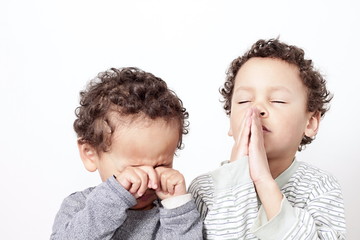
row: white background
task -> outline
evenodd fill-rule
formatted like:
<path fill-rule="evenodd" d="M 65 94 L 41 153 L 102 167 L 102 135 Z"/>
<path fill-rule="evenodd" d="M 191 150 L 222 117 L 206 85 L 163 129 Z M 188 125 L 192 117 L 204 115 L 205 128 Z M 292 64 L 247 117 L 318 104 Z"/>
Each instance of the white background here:
<path fill-rule="evenodd" d="M 177 1 L 37 1 L 18 1 L 2 0 L 0 4 L 0 216 L 0 239 L 49 239 L 53 220 L 63 199 L 71 193 L 99 183 L 100 179 L 97 173 L 87 173 L 78 155 L 72 124 L 75 118 L 74 111 L 78 103 L 78 93 L 97 73 L 112 67 L 137 66 L 164 79 L 183 101 L 190 114 L 191 131 L 184 139 L 185 147 L 175 160 L 175 167 L 185 174 L 188 185 L 194 177 L 217 167 L 219 162 L 229 158 L 233 139 L 227 136 L 228 120 L 219 102 L 220 96 L 218 90 L 225 78 L 225 72 L 231 60 L 244 52 L 258 39 L 280 36 L 280 40 L 302 47 L 307 57 L 313 59 L 317 68 L 326 76 L 329 88 L 334 94 L 331 110 L 325 117 L 317 138 L 298 158 L 333 173 L 342 185 L 346 209 L 348 232 L 348 239 L 360 239 L 360 229 L 357 220 L 360 213 L 359 133 L 359 102 L 360 10 L 356 1 L 212 1 L 207 0 Z"/>

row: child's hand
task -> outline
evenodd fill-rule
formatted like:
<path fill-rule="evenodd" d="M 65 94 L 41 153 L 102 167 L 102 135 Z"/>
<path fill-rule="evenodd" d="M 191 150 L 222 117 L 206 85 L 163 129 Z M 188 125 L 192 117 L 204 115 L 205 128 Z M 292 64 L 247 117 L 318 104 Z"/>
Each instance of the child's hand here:
<path fill-rule="evenodd" d="M 282 199 L 282 194 L 276 183 L 272 177 L 269 166 L 264 143 L 263 128 L 262 122 L 259 116 L 260 114 L 259 110 L 255 108 L 250 108 L 246 114 L 244 119 L 238 136 L 232 151 L 231 161 L 235 161 L 244 156 L 249 156 L 249 166 L 250 176 L 255 186 L 258 195 L 264 207 L 268 219 L 270 219 L 278 213 L 279 211 Z"/>
<path fill-rule="evenodd" d="M 260 114 L 258 109 L 254 108 L 251 118 L 251 133 L 249 145 L 249 161 L 250 175 L 255 185 L 256 190 L 259 197 L 265 210 L 268 220 L 272 219 L 280 210 L 281 203 L 283 196 L 277 184 L 273 178 L 271 174 L 268 161 L 264 144 L 263 130 L 263 126 L 259 116 Z"/>
<path fill-rule="evenodd" d="M 255 185 L 260 181 L 265 180 L 270 178 L 272 179 L 271 173 L 269 167 L 268 161 L 264 144 L 263 127 L 261 121 L 259 117 L 260 113 L 258 109 L 253 108 L 251 116 L 250 138 L 249 145 L 249 159 L 250 175 Z"/>
<path fill-rule="evenodd" d="M 260 114 L 258 109 L 254 108 L 250 108 L 247 112 L 243 120 L 239 131 L 240 131 L 236 140 L 233 147 L 230 162 L 235 161 L 239 159 L 244 156 L 249 156 L 249 161 L 250 175 L 254 183 L 265 177 L 271 177 L 271 175 L 265 150 L 263 134 L 262 125 L 261 121 L 259 117 Z"/>
<path fill-rule="evenodd" d="M 239 131 L 240 131 L 234 144 L 231 155 L 230 162 L 232 162 L 240 159 L 244 156 L 248 156 L 249 154 L 249 145 L 250 135 L 251 121 L 251 117 L 253 110 L 250 108 L 245 115 L 240 128 Z"/>
<path fill-rule="evenodd" d="M 140 166 L 138 167 L 126 167 L 121 173 L 116 176 L 117 181 L 136 198 L 138 198 L 142 196 L 149 187 L 155 190 L 158 188 L 158 176 L 153 167 L 149 166 Z"/>
<path fill-rule="evenodd" d="M 186 191 L 185 180 L 182 174 L 176 170 L 171 168 L 163 167 L 156 167 L 155 170 L 157 172 L 159 181 L 159 185 L 156 191 L 157 196 L 162 200 L 166 199 L 173 196 L 177 196 L 186 194 Z"/>

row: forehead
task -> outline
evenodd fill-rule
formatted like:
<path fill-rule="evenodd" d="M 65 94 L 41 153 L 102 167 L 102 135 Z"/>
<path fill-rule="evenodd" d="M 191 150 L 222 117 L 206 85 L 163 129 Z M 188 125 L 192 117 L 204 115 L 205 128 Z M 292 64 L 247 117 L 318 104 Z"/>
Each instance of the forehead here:
<path fill-rule="evenodd" d="M 167 121 L 163 119 L 156 119 L 154 120 L 146 118 L 142 118 L 132 121 L 124 121 L 117 124 L 111 147 L 111 151 L 119 158 L 129 161 L 134 165 L 147 165 L 166 164 L 171 161 L 177 147 L 180 138 L 179 123 L 173 120 Z"/>
<path fill-rule="evenodd" d="M 255 88 L 267 88 L 274 91 L 289 91 L 304 90 L 304 85 L 301 80 L 299 71 L 297 66 L 288 63 L 284 61 L 279 59 L 269 58 L 251 58 L 240 68 L 236 76 L 235 81 L 235 91 L 240 90 L 247 90 Z"/>

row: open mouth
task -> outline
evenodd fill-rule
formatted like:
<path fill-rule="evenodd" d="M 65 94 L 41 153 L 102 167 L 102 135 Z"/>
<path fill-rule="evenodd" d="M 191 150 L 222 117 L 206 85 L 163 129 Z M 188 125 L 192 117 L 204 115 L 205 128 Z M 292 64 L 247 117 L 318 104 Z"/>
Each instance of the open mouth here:
<path fill-rule="evenodd" d="M 149 199 L 156 198 L 156 196 L 155 191 L 151 190 L 148 189 L 143 196 L 142 196 L 136 199 L 139 201 L 148 201 Z"/>

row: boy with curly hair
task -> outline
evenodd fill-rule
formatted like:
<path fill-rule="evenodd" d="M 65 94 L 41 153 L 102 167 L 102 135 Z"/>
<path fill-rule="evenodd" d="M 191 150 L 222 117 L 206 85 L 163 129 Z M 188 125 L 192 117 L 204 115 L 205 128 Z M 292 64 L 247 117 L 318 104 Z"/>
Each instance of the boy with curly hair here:
<path fill-rule="evenodd" d="M 167 84 L 161 79 L 149 73 L 136 68 L 126 68 L 118 69 L 112 68 L 91 81 L 86 90 L 80 92 L 80 105 L 76 110 L 77 118 L 73 124 L 78 137 L 78 146 L 81 158 L 86 169 L 92 172 L 98 170 L 102 180 L 101 184 L 70 195 L 63 202 L 54 222 L 51 239 L 202 239 L 202 222 L 191 195 L 187 193 L 183 175 L 172 168 L 174 154 L 182 145 L 182 135 L 188 133 L 188 113 L 175 93 L 167 88 Z"/>
<path fill-rule="evenodd" d="M 198 177 L 192 182 L 190 189 L 204 222 L 204 237 L 208 239 L 345 239 L 346 229 L 342 193 L 337 180 L 329 174 L 307 163 L 296 161 L 295 154 L 312 141 L 317 133 L 320 121 L 328 109 L 327 105 L 332 97 L 326 87 L 326 81 L 319 72 L 315 70 L 311 60 L 304 59 L 304 51 L 298 47 L 285 44 L 277 39 L 258 40 L 248 52 L 232 61 L 223 87 L 220 91 L 224 99 L 224 108 L 230 119 L 230 127 L 229 134 L 235 141 L 229 161 L 216 170 Z"/>

